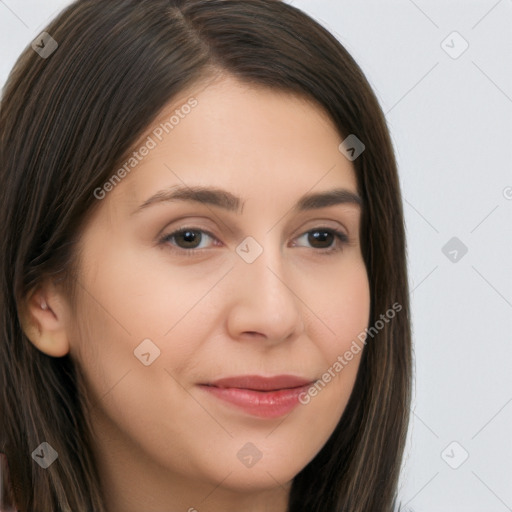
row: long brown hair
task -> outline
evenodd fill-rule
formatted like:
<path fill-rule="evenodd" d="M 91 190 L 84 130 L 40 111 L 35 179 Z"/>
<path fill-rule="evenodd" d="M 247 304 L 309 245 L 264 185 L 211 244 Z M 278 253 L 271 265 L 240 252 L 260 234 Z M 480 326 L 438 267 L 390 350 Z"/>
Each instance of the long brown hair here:
<path fill-rule="evenodd" d="M 18 508 L 23 511 L 105 512 L 93 453 L 78 365 L 68 356 L 53 359 L 36 349 L 23 332 L 19 313 L 30 291 L 48 277 L 59 278 L 72 294 L 77 258 L 75 245 L 85 218 L 100 204 L 93 191 L 104 184 L 159 112 L 174 96 L 216 71 L 228 72 L 242 81 L 308 97 L 325 110 L 338 128 L 341 140 L 354 133 L 366 148 L 353 162 L 363 203 L 361 246 L 369 278 L 371 298 L 369 326 L 396 302 L 403 309 L 366 344 L 353 391 L 339 424 L 321 451 L 293 480 L 288 512 L 390 512 L 397 504 L 397 489 L 409 418 L 412 362 L 404 220 L 396 163 L 385 119 L 375 96 L 361 69 L 332 34 L 296 7 L 274 0 L 78 0 L 68 7 L 45 29 L 60 45 L 48 58 L 43 58 L 29 46 L 19 58 L 5 86 L 0 111 L 0 287 L 0 451 L 7 455 Z M 41 471 L 30 454 L 44 439 L 59 453 L 59 463 Z"/>

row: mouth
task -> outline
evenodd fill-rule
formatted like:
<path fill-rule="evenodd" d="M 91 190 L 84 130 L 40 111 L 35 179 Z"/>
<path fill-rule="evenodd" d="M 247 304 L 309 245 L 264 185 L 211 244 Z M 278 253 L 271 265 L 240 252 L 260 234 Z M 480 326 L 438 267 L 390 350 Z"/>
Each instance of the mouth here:
<path fill-rule="evenodd" d="M 262 418 L 276 418 L 289 413 L 299 404 L 299 396 L 308 390 L 315 380 L 289 375 L 282 375 L 271 377 L 266 377 L 254 375 L 246 375 L 220 379 L 210 383 L 199 384 L 199 387 L 215 398 L 248 414 Z"/>

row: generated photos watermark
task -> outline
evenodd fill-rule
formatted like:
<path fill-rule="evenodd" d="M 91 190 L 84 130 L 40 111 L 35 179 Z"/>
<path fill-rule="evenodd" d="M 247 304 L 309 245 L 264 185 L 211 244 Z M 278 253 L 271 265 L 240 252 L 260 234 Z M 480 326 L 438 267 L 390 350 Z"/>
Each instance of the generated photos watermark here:
<path fill-rule="evenodd" d="M 159 124 L 152 132 L 138 150 L 134 151 L 131 157 L 126 160 L 123 164 L 102 187 L 97 187 L 93 193 L 96 199 L 101 200 L 105 198 L 108 192 L 112 191 L 130 172 L 142 162 L 145 157 L 149 155 L 152 150 L 156 148 L 166 135 L 172 132 L 179 124 L 198 104 L 198 100 L 192 96 L 188 101 L 175 110 L 173 115 L 166 121 Z"/>
<path fill-rule="evenodd" d="M 345 351 L 343 355 L 338 355 L 336 360 L 322 375 L 317 381 L 309 387 L 307 391 L 302 392 L 299 396 L 299 402 L 304 405 L 308 405 L 313 397 L 317 396 L 320 391 L 324 389 L 326 385 L 342 371 L 357 354 L 361 352 L 362 348 L 354 339 L 349 349 Z M 357 340 L 364 345 L 366 345 L 368 336 L 373 337 L 403 309 L 401 304 L 395 302 L 385 313 L 381 314 L 378 320 L 376 320 L 373 326 L 368 327 L 357 336 Z"/>

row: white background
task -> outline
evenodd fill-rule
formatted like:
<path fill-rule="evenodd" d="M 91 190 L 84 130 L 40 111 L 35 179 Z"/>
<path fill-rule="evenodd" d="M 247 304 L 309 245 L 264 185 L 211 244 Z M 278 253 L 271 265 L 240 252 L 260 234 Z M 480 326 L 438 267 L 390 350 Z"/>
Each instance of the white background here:
<path fill-rule="evenodd" d="M 512 386 L 511 372 L 512 278 L 512 0 L 414 0 L 294 0 L 288 2 L 304 10 L 331 30 L 359 63 L 375 91 L 386 115 L 398 159 L 407 226 L 415 359 L 415 390 L 406 460 L 402 471 L 401 501 L 410 512 L 504 512 L 512 509 Z M 40 33 L 51 18 L 70 2 L 62 0 L 0 0 L 0 82 L 2 86 L 20 51 Z M 441 250 L 452 237 L 459 238 L 458 247 Z M 469 251 L 462 256 L 460 241 Z"/>

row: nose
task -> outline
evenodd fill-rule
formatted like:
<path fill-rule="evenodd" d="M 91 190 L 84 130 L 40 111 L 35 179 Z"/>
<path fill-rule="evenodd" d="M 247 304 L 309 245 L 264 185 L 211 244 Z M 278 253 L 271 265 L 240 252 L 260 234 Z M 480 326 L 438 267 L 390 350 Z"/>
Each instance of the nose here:
<path fill-rule="evenodd" d="M 228 331 L 233 339 L 243 340 L 258 339 L 263 340 L 270 344 L 275 344 L 298 337 L 304 330 L 303 313 L 305 306 L 299 294 L 301 290 L 296 290 L 297 282 L 292 282 L 289 277 L 289 269 L 285 269 L 279 249 L 272 250 L 266 247 L 258 258 L 250 264 L 242 260 L 238 260 L 231 274 L 231 281 L 229 289 L 230 295 L 227 324 Z"/>

